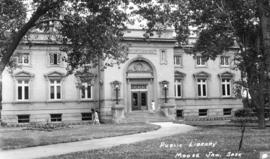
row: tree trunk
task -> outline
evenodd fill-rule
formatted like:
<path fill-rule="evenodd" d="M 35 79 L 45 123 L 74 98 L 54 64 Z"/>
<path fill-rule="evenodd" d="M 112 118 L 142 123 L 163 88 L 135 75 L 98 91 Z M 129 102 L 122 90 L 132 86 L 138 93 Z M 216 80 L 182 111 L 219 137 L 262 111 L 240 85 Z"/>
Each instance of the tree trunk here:
<path fill-rule="evenodd" d="M 265 122 L 265 118 L 264 113 L 265 115 L 265 111 L 264 107 L 259 107 L 261 108 L 257 109 L 258 124 L 258 126 L 260 129 L 264 129 L 266 127 Z"/>
<path fill-rule="evenodd" d="M 245 121 L 244 120 L 241 124 L 241 137 L 239 145 L 238 151 L 240 151 L 242 147 L 244 136 L 246 125 Z"/>
<path fill-rule="evenodd" d="M 257 87 L 259 87 L 259 91 L 252 92 L 252 90 L 250 93 L 252 100 L 256 110 L 256 115 L 258 119 L 258 126 L 260 129 L 264 129 L 265 127 L 265 121 L 264 112 L 265 110 L 264 105 L 263 90 L 262 92 L 263 87 L 259 86 Z M 264 85 L 264 82 L 261 82 L 260 85 Z"/>
<path fill-rule="evenodd" d="M 264 76 L 265 76 L 264 80 L 266 80 L 262 83 L 266 82 L 265 86 L 262 87 L 266 90 L 264 90 L 264 93 L 267 93 L 269 97 L 270 93 L 269 94 L 270 89 L 269 79 L 270 71 L 270 0 L 258 0 L 259 11 L 260 19 L 260 24 L 261 26 L 260 31 L 262 43 L 262 49 L 263 53 L 265 56 L 265 63 L 266 71 Z M 258 111 L 259 127 L 260 128 L 265 128 L 265 105 L 263 102 L 262 104 L 257 111 Z"/>

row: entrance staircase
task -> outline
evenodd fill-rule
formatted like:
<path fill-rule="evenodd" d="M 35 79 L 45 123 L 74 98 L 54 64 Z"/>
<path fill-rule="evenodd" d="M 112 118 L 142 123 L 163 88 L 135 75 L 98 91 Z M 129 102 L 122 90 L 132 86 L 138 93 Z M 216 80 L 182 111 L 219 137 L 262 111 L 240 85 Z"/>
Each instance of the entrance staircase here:
<path fill-rule="evenodd" d="M 172 119 L 171 119 L 165 116 L 162 112 L 158 111 L 157 112 L 141 111 L 135 111 L 128 113 L 125 115 L 127 124 L 128 123 L 143 122 L 149 123 L 150 122 L 169 122 L 174 120 Z"/>

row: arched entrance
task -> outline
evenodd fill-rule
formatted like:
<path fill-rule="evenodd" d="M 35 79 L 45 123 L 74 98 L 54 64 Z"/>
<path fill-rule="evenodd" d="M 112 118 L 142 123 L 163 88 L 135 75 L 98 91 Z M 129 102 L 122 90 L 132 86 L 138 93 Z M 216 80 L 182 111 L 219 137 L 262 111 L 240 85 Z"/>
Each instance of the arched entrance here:
<path fill-rule="evenodd" d="M 146 59 L 140 57 L 131 61 L 128 65 L 126 71 L 126 91 L 125 93 L 127 98 L 126 99 L 127 110 L 128 112 L 135 111 L 146 111 L 151 110 L 151 103 L 152 101 L 156 101 L 156 96 L 155 94 L 156 90 L 155 83 L 156 83 L 155 78 L 155 72 L 154 67 L 151 63 L 151 62 Z"/>

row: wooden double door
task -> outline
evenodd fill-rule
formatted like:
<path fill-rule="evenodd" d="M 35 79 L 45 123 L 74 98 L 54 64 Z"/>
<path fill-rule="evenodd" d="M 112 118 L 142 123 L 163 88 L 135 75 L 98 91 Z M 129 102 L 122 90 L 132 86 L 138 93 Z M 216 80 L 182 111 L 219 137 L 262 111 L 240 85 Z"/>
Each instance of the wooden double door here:
<path fill-rule="evenodd" d="M 135 92 L 131 92 L 131 98 L 132 102 L 131 100 L 132 106 L 132 111 L 139 110 L 147 110 L 148 106 L 147 105 L 147 91 L 133 91 Z"/>

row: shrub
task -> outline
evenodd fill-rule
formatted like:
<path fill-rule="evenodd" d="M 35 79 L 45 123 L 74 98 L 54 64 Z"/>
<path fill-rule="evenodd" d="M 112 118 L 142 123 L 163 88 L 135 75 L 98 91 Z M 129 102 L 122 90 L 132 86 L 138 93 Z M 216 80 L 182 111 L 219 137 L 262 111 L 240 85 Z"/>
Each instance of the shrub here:
<path fill-rule="evenodd" d="M 244 108 L 245 109 L 240 109 L 236 111 L 235 112 L 235 117 L 250 117 L 254 116 L 254 112 L 250 109 Z"/>
<path fill-rule="evenodd" d="M 253 109 L 243 108 L 245 109 L 240 109 L 236 111 L 235 112 L 235 118 L 233 118 L 232 117 L 231 122 L 244 123 L 253 123 L 257 122 L 257 117 L 255 115 L 254 111 L 251 110 Z"/>

